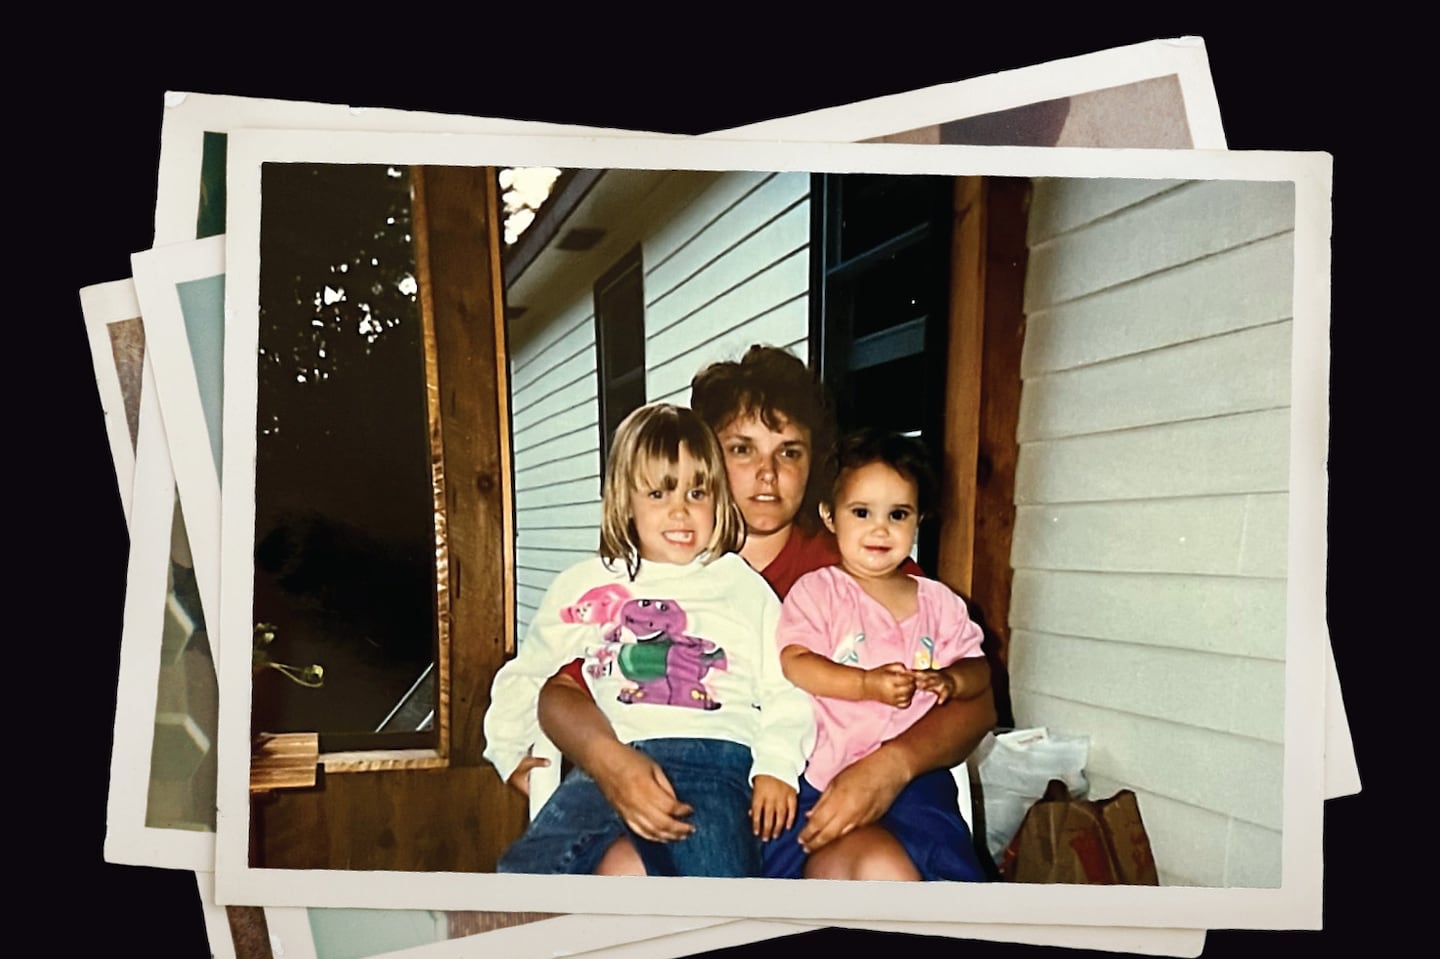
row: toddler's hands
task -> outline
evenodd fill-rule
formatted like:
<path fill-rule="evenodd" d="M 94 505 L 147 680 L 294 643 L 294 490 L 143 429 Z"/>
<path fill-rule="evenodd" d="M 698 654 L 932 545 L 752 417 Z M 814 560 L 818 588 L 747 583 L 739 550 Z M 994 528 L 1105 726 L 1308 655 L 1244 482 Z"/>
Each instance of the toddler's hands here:
<path fill-rule="evenodd" d="M 862 682 L 863 698 L 884 703 L 902 709 L 909 706 L 917 685 L 915 674 L 901 663 L 891 663 L 863 671 Z"/>
<path fill-rule="evenodd" d="M 936 697 L 936 705 L 943 704 L 959 693 L 959 684 L 951 674 L 943 670 L 926 669 L 914 671 L 915 680 L 917 689 L 934 693 Z"/>
<path fill-rule="evenodd" d="M 794 824 L 797 808 L 797 793 L 795 789 L 777 778 L 761 774 L 754 778 L 750 812 L 754 834 L 763 840 L 774 839 Z"/>
<path fill-rule="evenodd" d="M 506 781 L 508 785 L 527 797 L 529 796 L 529 774 L 532 769 L 540 767 L 547 767 L 551 764 L 549 759 L 525 756 Z"/>

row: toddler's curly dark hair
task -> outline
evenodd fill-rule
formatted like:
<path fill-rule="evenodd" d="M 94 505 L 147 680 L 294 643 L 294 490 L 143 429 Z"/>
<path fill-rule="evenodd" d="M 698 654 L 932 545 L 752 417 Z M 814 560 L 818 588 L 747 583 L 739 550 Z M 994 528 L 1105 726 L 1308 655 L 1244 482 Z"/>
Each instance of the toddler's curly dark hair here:
<path fill-rule="evenodd" d="M 847 474 L 859 468 L 877 462 L 883 463 L 916 485 L 917 507 L 921 520 L 935 516 L 938 506 L 938 483 L 929 450 L 920 439 L 902 434 L 873 428 L 867 428 L 847 434 L 837 442 L 832 460 L 833 482 L 825 502 L 832 507 Z"/>

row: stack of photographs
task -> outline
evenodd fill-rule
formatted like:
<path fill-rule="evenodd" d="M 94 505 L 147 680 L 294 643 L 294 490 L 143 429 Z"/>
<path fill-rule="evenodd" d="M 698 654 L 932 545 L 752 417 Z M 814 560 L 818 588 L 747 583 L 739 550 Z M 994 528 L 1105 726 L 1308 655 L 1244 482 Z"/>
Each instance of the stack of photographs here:
<path fill-rule="evenodd" d="M 713 950 L 799 947 L 830 930 L 1169 956 L 1199 956 L 1209 929 L 1321 929 L 1324 802 L 1361 789 L 1325 618 L 1332 161 L 1324 153 L 1228 152 L 1203 40 L 1152 41 L 696 136 L 177 91 L 165 95 L 153 244 L 131 257 L 131 275 L 79 291 L 129 545 L 104 851 L 108 863 L 191 871 L 212 954 L 226 957 L 687 956 Z M 998 639 L 1003 725 L 1085 743 L 1082 785 L 1095 800 L 1132 789 L 1143 813 L 1159 886 L 501 875 L 495 863 L 558 780 L 560 761 L 534 775 L 530 805 L 482 759 L 484 709 L 495 670 L 518 654 L 549 583 L 599 542 L 602 445 L 621 413 L 648 401 L 687 404 L 693 374 L 758 342 L 783 348 L 822 374 L 842 419 L 919 434 L 937 453 L 948 507 L 916 557 L 979 606 Z M 973 830 L 1000 816 L 980 754 L 954 770 Z"/>

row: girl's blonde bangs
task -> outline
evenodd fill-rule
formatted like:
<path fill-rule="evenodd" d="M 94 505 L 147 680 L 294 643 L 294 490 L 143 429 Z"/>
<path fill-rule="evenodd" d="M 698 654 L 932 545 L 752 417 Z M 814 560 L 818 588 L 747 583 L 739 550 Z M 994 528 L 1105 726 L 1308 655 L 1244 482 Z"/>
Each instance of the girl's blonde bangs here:
<path fill-rule="evenodd" d="M 696 483 L 713 496 L 716 512 L 715 532 L 707 548 L 712 557 L 739 550 L 744 541 L 745 529 L 741 513 L 730 494 L 721 446 L 708 425 L 690 409 L 666 404 L 656 404 L 636 410 L 622 422 L 613 441 L 602 498 L 601 556 L 608 561 L 623 559 L 632 578 L 638 572 L 639 556 L 628 505 L 628 493 L 653 487 L 667 490 Z M 682 445 L 697 465 L 696 475 L 688 478 L 675 475 Z M 616 488 L 628 479 L 628 490 Z"/>

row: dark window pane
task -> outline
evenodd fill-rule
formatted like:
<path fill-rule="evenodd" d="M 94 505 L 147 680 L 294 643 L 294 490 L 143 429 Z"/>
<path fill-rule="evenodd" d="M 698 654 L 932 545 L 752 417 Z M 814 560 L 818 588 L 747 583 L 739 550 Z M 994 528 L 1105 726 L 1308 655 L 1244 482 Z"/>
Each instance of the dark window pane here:
<path fill-rule="evenodd" d="M 848 378 L 848 395 L 850 402 L 846 404 L 844 428 L 850 430 L 871 426 L 897 432 L 908 432 L 921 429 L 925 418 L 925 403 L 938 401 L 939 397 L 932 394 L 926 381 L 925 358 L 923 354 L 916 354 L 894 361 L 851 372 Z"/>
<path fill-rule="evenodd" d="M 644 366 L 643 294 L 642 277 L 637 263 L 636 268 L 627 271 L 612 284 L 598 294 L 596 308 L 601 330 L 603 370 L 606 378 L 611 379 Z"/>
<path fill-rule="evenodd" d="M 839 261 L 843 262 L 930 220 L 935 214 L 937 200 L 945 202 L 953 180 L 944 177 L 867 174 L 853 174 L 839 177 Z"/>
<path fill-rule="evenodd" d="M 613 432 L 626 415 L 645 403 L 645 346 L 643 268 L 639 247 L 635 247 L 595 283 L 594 290 L 597 345 L 597 370 L 600 413 L 600 467 L 602 475 Z"/>
<path fill-rule="evenodd" d="M 645 384 L 644 369 L 638 369 L 611 383 L 606 400 L 606 424 L 607 437 L 612 435 L 622 420 L 631 412 L 645 403 Z"/>
<path fill-rule="evenodd" d="M 934 315 L 945 296 L 945 287 L 937 284 L 936 256 L 933 244 L 917 244 L 909 247 L 896 255 L 888 257 L 847 281 L 852 293 L 852 337 L 859 338 L 913 320 Z"/>
<path fill-rule="evenodd" d="M 435 534 L 423 354 L 411 220 L 411 188 L 406 170 L 384 166 L 271 164 L 263 169 L 256 462 L 255 619 L 277 627 L 269 658 L 298 668 L 318 663 L 324 670 L 324 684 L 316 689 L 294 683 L 280 670 L 262 669 L 255 675 L 253 720 L 256 730 L 370 734 L 382 724 L 433 660 L 435 645 Z"/>

